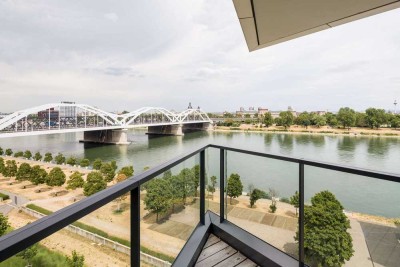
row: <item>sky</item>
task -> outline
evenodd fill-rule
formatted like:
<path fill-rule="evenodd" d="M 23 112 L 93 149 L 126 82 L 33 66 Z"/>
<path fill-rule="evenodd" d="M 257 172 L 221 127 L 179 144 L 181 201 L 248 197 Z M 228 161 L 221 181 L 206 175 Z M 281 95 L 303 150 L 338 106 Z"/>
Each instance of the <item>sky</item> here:
<path fill-rule="evenodd" d="M 371 106 L 392 110 L 394 99 L 400 100 L 400 13 L 398 9 L 270 47 L 249 53 L 233 4 L 231 0 L 158 0 L 132 1 L 90 0 L 86 1 L 2 0 L 0 4 L 0 112 L 10 112 L 52 102 L 69 101 L 92 105 L 108 111 L 134 110 L 144 106 L 162 107 L 179 111 L 187 108 L 189 101 L 194 106 L 209 112 L 237 110 L 241 107 L 263 107 L 272 110 L 286 110 L 289 105 L 298 111 L 311 111 L 322 110 L 337 111 L 340 107 L 349 106 L 360 112 Z"/>

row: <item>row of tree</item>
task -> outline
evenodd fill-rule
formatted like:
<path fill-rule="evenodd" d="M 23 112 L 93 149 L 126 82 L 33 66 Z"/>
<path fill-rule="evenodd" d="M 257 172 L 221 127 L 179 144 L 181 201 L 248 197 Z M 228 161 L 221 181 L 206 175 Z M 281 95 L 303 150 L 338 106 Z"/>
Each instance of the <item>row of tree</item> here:
<path fill-rule="evenodd" d="M 297 117 L 290 111 L 286 111 L 280 112 L 279 117 L 274 119 L 269 111 L 261 116 L 257 116 L 257 118 L 253 118 L 253 122 L 263 123 L 267 128 L 274 124 L 288 128 L 292 125 L 297 125 L 305 127 L 312 126 L 321 127 L 327 125 L 334 128 L 340 126 L 344 128 L 357 127 L 368 127 L 372 129 L 379 128 L 384 126 L 394 128 L 396 129 L 400 127 L 400 114 L 395 114 L 385 111 L 384 109 L 368 108 L 365 113 L 361 112 L 357 112 L 348 107 L 342 107 L 337 114 L 329 112 L 322 115 L 314 112 L 306 112 L 300 113 Z M 228 119 L 219 125 L 228 126 L 239 126 L 240 122 L 235 122 L 231 119 Z"/>
<path fill-rule="evenodd" d="M 101 162 L 101 164 L 98 171 L 92 171 L 87 175 L 86 182 L 83 178 L 83 174 L 76 171 L 69 178 L 67 185 L 67 189 L 74 189 L 83 187 L 85 196 L 88 196 L 107 188 L 107 183 L 112 181 L 121 182 L 134 174 L 133 166 L 126 166 L 119 170 L 117 178 L 116 175 L 117 165 L 112 162 Z M 0 172 L 6 177 L 14 177 L 20 181 L 30 181 L 31 183 L 36 185 L 41 184 L 46 184 L 49 186 L 61 186 L 65 184 L 66 180 L 66 176 L 60 167 L 54 167 L 49 173 L 43 168 L 38 165 L 32 166 L 27 163 L 21 163 L 18 168 L 15 160 L 7 160 L 5 163 L 4 158 L 0 157 Z"/>

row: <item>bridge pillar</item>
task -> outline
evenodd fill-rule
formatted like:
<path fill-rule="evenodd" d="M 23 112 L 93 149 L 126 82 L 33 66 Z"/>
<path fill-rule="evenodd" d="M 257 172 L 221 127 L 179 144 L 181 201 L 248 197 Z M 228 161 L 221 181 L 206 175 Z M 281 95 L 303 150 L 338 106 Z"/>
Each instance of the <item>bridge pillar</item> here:
<path fill-rule="evenodd" d="M 203 131 L 211 131 L 213 130 L 213 126 L 212 123 L 206 122 L 204 123 L 197 123 L 185 124 L 183 127 L 183 131 L 186 132 Z"/>
<path fill-rule="evenodd" d="M 127 129 L 114 129 L 110 130 L 105 130 L 85 131 L 84 134 L 84 139 L 79 142 L 88 143 L 108 144 L 112 144 L 123 145 L 130 144 L 127 137 Z"/>
<path fill-rule="evenodd" d="M 167 135 L 182 136 L 184 135 L 183 131 L 183 127 L 182 124 L 178 124 L 176 125 L 172 125 L 152 126 L 148 126 L 148 135 Z"/>

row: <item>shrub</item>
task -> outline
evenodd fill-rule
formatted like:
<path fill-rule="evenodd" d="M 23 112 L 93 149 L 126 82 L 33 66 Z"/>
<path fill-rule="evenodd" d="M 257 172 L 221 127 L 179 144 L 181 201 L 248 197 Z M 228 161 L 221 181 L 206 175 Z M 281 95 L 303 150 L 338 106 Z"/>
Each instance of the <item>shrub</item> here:
<path fill-rule="evenodd" d="M 0 198 L 4 200 L 5 200 L 9 199 L 9 195 L 5 194 L 4 194 L 0 192 Z"/>
<path fill-rule="evenodd" d="M 63 154 L 59 153 L 54 159 L 55 159 L 56 164 L 61 164 L 65 163 L 65 156 L 64 158 Z"/>
<path fill-rule="evenodd" d="M 16 176 L 18 168 L 16 164 L 15 160 L 7 160 L 3 171 L 3 175 L 6 177 L 11 177 Z"/>
<path fill-rule="evenodd" d="M 96 170 L 100 170 L 100 169 L 102 165 L 102 160 L 98 158 L 94 160 L 93 165 L 93 169 Z"/>
<path fill-rule="evenodd" d="M 78 172 L 74 172 L 70 177 L 67 183 L 67 189 L 69 189 L 73 190 L 77 188 L 82 188 L 84 184 L 84 179 L 82 178 L 83 174 Z"/>
<path fill-rule="evenodd" d="M 32 167 L 31 174 L 31 182 L 36 185 L 41 184 L 42 184 L 46 183 L 47 177 L 48 175 L 45 169 L 42 168 L 38 165 L 36 165 Z"/>
<path fill-rule="evenodd" d="M 39 161 L 43 158 L 41 154 L 39 153 L 41 152 L 36 152 L 34 156 L 34 160 Z"/>
<path fill-rule="evenodd" d="M 16 152 L 14 153 L 14 157 L 20 158 L 18 157 L 23 157 L 24 153 L 21 151 Z"/>
<path fill-rule="evenodd" d="M 107 186 L 106 182 L 105 182 L 101 173 L 96 171 L 89 173 L 87 177 L 87 181 L 84 185 L 84 194 L 85 196 L 89 196 L 98 192 L 106 188 Z"/>
<path fill-rule="evenodd" d="M 51 162 L 53 159 L 52 154 L 48 152 L 45 154 L 44 161 L 47 162 Z"/>
<path fill-rule="evenodd" d="M 89 159 L 85 158 L 80 161 L 80 166 L 83 167 L 87 167 L 91 164 L 90 163 Z"/>
<path fill-rule="evenodd" d="M 16 179 L 21 181 L 26 180 L 30 180 L 31 176 L 31 166 L 27 163 L 22 163 L 19 168 L 16 175 Z"/>
<path fill-rule="evenodd" d="M 6 148 L 5 155 L 10 156 L 14 153 L 13 152 L 12 149 L 8 148 L 7 150 Z"/>
<path fill-rule="evenodd" d="M 56 167 L 52 169 L 48 175 L 47 179 L 46 184 L 50 186 L 60 186 L 64 184 L 66 180 L 66 176 L 63 171 L 58 167 Z"/>
<path fill-rule="evenodd" d="M 66 161 L 67 164 L 71 166 L 73 166 L 77 164 L 77 159 L 75 157 L 71 156 L 72 157 L 69 157 Z"/>
<path fill-rule="evenodd" d="M 23 155 L 24 158 L 29 159 L 32 157 L 32 154 L 30 150 L 26 150 Z"/>

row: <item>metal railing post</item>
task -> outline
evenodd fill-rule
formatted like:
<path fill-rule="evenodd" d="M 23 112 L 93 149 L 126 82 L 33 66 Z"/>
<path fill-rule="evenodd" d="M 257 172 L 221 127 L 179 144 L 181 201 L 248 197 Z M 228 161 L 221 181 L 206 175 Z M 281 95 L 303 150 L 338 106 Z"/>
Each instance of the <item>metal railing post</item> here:
<path fill-rule="evenodd" d="M 204 225 L 205 223 L 205 150 L 204 150 L 200 152 L 200 223 Z"/>
<path fill-rule="evenodd" d="M 140 186 L 137 187 L 130 191 L 131 195 L 131 203 L 130 224 L 131 228 L 130 230 L 131 252 L 131 266 L 140 266 Z"/>
<path fill-rule="evenodd" d="M 220 220 L 221 224 L 224 220 L 225 216 L 225 185 L 224 181 L 225 179 L 225 151 L 224 149 L 220 149 Z"/>
<path fill-rule="evenodd" d="M 304 163 L 300 162 L 299 165 L 299 241 L 299 265 L 300 267 L 304 266 L 304 257 L 305 259 L 304 250 Z"/>

